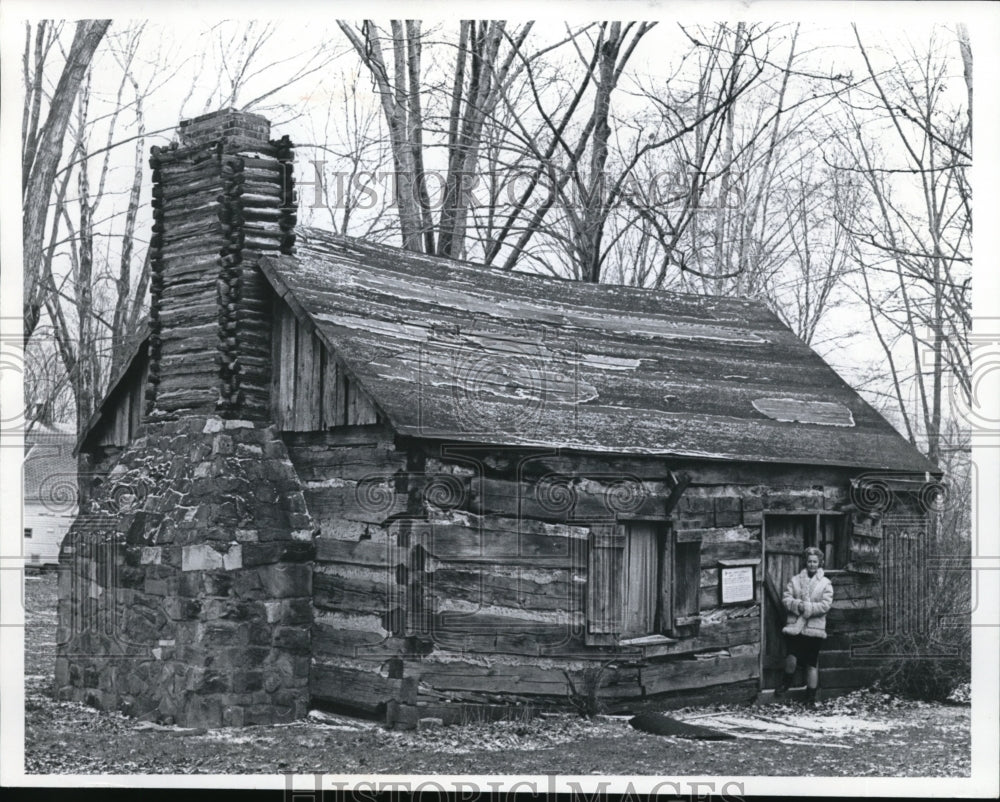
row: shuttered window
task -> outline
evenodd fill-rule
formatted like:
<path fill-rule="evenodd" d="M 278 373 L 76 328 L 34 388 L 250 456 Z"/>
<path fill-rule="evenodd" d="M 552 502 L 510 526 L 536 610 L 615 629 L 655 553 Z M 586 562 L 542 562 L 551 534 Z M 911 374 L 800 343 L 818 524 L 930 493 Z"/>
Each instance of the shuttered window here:
<path fill-rule="evenodd" d="M 652 635 L 688 635 L 699 620 L 700 538 L 686 537 L 684 533 L 674 533 L 666 523 L 659 521 L 630 521 L 609 525 L 592 525 L 588 569 L 587 623 L 586 642 L 595 645 L 607 645 Z"/>
<path fill-rule="evenodd" d="M 849 542 L 846 536 L 845 517 L 840 515 L 833 516 L 826 515 L 817 517 L 817 530 L 813 544 L 824 553 L 826 569 L 840 569 L 845 567 L 849 560 Z"/>
<path fill-rule="evenodd" d="M 766 518 L 766 527 L 769 553 L 787 555 L 790 567 L 786 570 L 800 570 L 803 550 L 807 547 L 817 547 L 824 555 L 824 570 L 834 570 L 848 568 L 852 557 L 851 540 L 847 528 L 848 519 L 842 513 L 819 512 L 815 513 L 769 513 Z"/>

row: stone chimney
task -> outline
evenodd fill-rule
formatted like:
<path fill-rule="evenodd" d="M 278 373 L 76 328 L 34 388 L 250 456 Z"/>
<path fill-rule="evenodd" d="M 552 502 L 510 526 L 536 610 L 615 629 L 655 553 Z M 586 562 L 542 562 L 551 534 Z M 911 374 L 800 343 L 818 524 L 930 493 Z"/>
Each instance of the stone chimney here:
<path fill-rule="evenodd" d="M 224 416 L 265 421 L 268 415 L 271 311 L 264 279 L 251 265 L 259 255 L 269 252 L 291 253 L 295 220 L 292 184 L 292 149 L 287 137 L 275 142 L 269 141 L 270 123 L 257 114 L 225 110 L 180 123 L 178 144 L 152 150 L 154 224 L 151 242 L 151 350 L 150 381 L 147 392 L 147 415 L 166 419 L 193 412 L 218 412 Z"/>
<path fill-rule="evenodd" d="M 56 687 L 59 696 L 156 720 L 194 726 L 218 726 L 287 721 L 307 713 L 311 621 L 311 568 L 314 528 L 285 445 L 269 418 L 270 340 L 269 292 L 256 264 L 262 254 L 292 249 L 291 144 L 269 140 L 269 123 L 260 116 L 227 110 L 180 124 L 178 145 L 152 151 L 153 205 L 150 365 L 145 432 L 128 446 L 70 530 L 61 549 Z"/>

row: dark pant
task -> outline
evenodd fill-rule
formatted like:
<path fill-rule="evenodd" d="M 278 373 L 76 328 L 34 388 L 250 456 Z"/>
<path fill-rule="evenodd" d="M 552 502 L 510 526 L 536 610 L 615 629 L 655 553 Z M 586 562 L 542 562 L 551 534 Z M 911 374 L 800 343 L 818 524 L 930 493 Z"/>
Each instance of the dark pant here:
<path fill-rule="evenodd" d="M 798 664 L 810 667 L 818 667 L 818 654 L 823 641 L 822 638 L 800 635 L 785 635 L 787 653 L 796 656 Z"/>

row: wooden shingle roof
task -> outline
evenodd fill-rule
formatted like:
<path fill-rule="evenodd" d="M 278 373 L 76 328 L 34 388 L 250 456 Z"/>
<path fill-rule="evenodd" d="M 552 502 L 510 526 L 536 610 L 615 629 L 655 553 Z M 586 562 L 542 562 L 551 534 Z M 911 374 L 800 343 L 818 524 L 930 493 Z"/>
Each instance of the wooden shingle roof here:
<path fill-rule="evenodd" d="M 41 504 L 56 512 L 64 512 L 75 506 L 77 471 L 77 461 L 74 456 L 73 449 L 75 440 L 74 427 L 66 425 L 46 425 L 42 424 L 26 432 L 24 437 L 26 449 L 23 466 L 23 498 L 26 503 Z"/>
<path fill-rule="evenodd" d="M 272 285 L 340 358 L 400 434 L 469 442 L 618 453 L 843 466 L 923 473 L 935 468 L 761 302 L 566 281 L 417 254 L 300 227 L 295 256 L 267 256 L 260 265 Z"/>

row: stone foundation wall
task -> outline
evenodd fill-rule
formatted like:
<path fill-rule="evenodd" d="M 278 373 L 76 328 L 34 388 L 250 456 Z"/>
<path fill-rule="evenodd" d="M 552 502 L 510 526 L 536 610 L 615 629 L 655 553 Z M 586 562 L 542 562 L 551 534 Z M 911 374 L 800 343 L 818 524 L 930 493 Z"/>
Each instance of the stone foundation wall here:
<path fill-rule="evenodd" d="M 192 726 L 234 726 L 292 720 L 307 713 L 312 614 L 313 524 L 285 446 L 272 426 L 205 415 L 152 424 L 121 456 L 66 537 L 60 556 L 60 593 L 56 689 L 59 697 L 150 719 Z"/>

